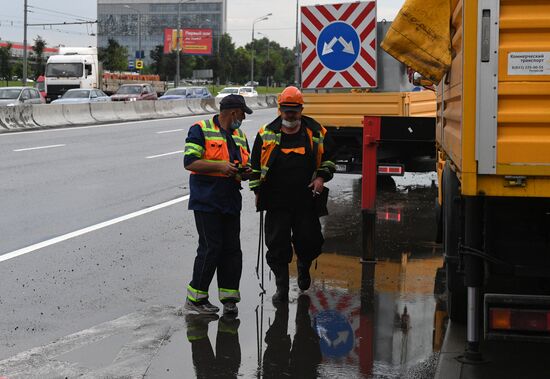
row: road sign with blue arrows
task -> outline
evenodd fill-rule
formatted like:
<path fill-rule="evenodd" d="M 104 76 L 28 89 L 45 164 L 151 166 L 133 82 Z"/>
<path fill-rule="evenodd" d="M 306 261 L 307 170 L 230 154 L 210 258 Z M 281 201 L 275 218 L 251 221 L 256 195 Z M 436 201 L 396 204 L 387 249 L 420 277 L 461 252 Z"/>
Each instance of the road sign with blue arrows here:
<path fill-rule="evenodd" d="M 377 86 L 377 72 L 376 5 L 375 0 L 349 3 L 301 7 L 302 21 L 302 87 L 310 89 L 341 88 L 372 88 Z"/>
<path fill-rule="evenodd" d="M 335 22 L 323 29 L 317 41 L 317 53 L 322 64 L 331 70 L 336 71 L 346 70 L 356 62 L 360 49 L 360 41 L 356 31 L 349 24 L 342 22 Z"/>

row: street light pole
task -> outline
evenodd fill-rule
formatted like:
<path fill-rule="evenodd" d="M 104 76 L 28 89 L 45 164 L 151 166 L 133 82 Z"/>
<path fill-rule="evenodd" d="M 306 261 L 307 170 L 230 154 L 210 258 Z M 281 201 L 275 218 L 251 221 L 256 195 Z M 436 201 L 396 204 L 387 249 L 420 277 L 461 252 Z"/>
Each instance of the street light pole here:
<path fill-rule="evenodd" d="M 177 53 L 176 66 L 176 70 L 175 87 L 178 87 L 180 82 L 180 43 L 181 16 L 180 8 L 182 3 L 190 2 L 194 2 L 195 0 L 182 0 L 178 2 L 177 13 L 177 32 L 176 45 L 177 43 L 176 49 Z"/>
<path fill-rule="evenodd" d="M 27 67 L 28 58 L 27 55 L 27 21 L 28 5 L 28 1 L 26 0 L 24 2 L 24 26 L 23 59 L 23 73 L 22 71 L 23 79 L 22 77 L 23 82 L 23 86 L 27 86 L 27 74 L 28 76 Z"/>
<path fill-rule="evenodd" d="M 261 35 L 267 39 L 267 62 L 270 62 L 270 41 L 268 37 L 268 36 L 263 33 L 259 32 L 256 32 L 260 35 Z M 269 82 L 270 78 L 269 73 L 266 78 L 266 87 L 269 87 Z"/>
<path fill-rule="evenodd" d="M 296 30 L 295 53 L 295 84 L 298 88 L 300 85 L 300 55 L 299 32 L 299 0 L 296 0 Z"/>
<path fill-rule="evenodd" d="M 272 14 L 273 13 L 268 13 L 270 14 L 265 15 L 254 20 L 252 26 L 252 45 L 251 50 L 252 48 L 251 55 L 251 84 L 253 87 L 254 79 L 254 32 L 255 24 L 259 22 L 267 20 Z"/>

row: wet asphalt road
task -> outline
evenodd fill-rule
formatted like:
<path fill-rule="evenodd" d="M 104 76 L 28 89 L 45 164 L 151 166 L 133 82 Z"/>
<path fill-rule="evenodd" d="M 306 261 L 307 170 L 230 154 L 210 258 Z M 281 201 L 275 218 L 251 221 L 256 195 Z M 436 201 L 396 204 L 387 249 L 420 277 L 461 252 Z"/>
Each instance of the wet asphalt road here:
<path fill-rule="evenodd" d="M 241 239 L 244 259 L 239 320 L 219 319 L 209 323 L 176 314 L 184 300 L 195 254 L 196 238 L 193 219 L 182 196 L 188 194 L 188 175 L 182 168 L 181 154 L 151 157 L 182 150 L 187 128 L 200 117 L 100 127 L 0 136 L 0 166 L 4 180 L 0 189 L 1 229 L 0 256 L 37 243 L 175 199 L 177 203 L 1 262 L 0 376 L 45 377 L 86 375 L 93 377 L 145 376 L 152 378 L 215 376 L 272 377 L 330 377 L 432 378 L 436 360 L 432 346 L 435 305 L 433 283 L 436 269 L 442 265 L 441 254 L 432 242 L 434 233 L 432 206 L 437 192 L 432 186 L 433 174 L 411 175 L 381 189 L 378 200 L 377 246 L 379 262 L 374 273 L 360 265 L 360 182 L 357 176 L 339 176 L 328 185 L 331 189 L 330 216 L 323 218 L 326 247 L 313 273 L 314 285 L 301 297 L 293 280 L 290 307 L 276 309 L 269 300 L 275 285 L 265 271 L 267 296 L 262 299 L 255 272 L 259 216 L 253 211 L 253 196 L 244 190 Z M 258 127 L 275 115 L 273 110 L 257 111 L 243 127 L 251 141 Z M 63 146 L 14 152 L 19 149 L 57 145 Z M 195 331 L 210 338 L 190 339 Z"/>

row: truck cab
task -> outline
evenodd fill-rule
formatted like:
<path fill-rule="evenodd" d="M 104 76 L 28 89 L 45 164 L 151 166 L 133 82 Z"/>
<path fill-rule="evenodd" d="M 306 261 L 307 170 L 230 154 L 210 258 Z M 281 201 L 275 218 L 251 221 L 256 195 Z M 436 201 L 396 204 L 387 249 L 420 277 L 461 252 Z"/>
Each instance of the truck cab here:
<path fill-rule="evenodd" d="M 67 90 L 75 88 L 90 89 L 99 88 L 99 65 L 97 52 L 97 48 L 75 48 L 61 47 L 58 55 L 51 56 L 47 62 L 45 74 L 45 79 L 46 101 L 50 102 L 62 96 Z"/>

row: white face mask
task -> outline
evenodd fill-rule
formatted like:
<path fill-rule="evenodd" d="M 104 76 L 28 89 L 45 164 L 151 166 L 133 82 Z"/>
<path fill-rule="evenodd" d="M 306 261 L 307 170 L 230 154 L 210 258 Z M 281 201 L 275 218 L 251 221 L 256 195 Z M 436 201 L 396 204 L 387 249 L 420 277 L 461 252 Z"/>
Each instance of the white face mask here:
<path fill-rule="evenodd" d="M 282 123 L 282 124 L 284 127 L 292 129 L 300 125 L 300 120 L 296 120 L 292 121 L 284 120 L 283 118 Z"/>

